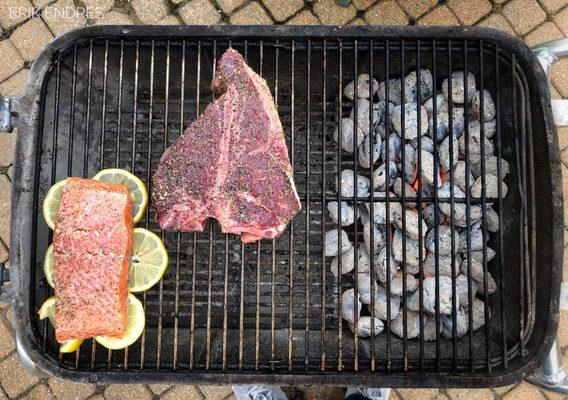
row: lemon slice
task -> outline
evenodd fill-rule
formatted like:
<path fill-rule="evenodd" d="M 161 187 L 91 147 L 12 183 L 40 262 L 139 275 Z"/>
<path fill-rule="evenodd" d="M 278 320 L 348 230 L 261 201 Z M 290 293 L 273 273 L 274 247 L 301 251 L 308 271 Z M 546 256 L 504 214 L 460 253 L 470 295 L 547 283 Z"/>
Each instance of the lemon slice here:
<path fill-rule="evenodd" d="M 48 192 L 44 200 L 42 207 L 42 211 L 44 219 L 49 227 L 52 229 L 54 229 L 57 211 L 62 193 L 64 187 L 66 183 L 65 179 L 58 182 L 51 187 Z"/>
<path fill-rule="evenodd" d="M 54 277 L 54 273 L 53 250 L 53 245 L 50 245 L 47 250 L 44 259 L 44 272 L 47 282 L 48 283 L 50 287 L 55 288 Z"/>
<path fill-rule="evenodd" d="M 143 228 L 135 228 L 134 231 L 132 245 L 132 256 L 128 279 L 128 289 L 132 292 L 139 292 L 147 290 L 156 284 L 163 277 L 168 265 L 168 254 L 163 242 L 157 235 Z"/>
<path fill-rule="evenodd" d="M 128 189 L 131 197 L 133 208 L 133 222 L 137 223 L 142 219 L 148 203 L 148 193 L 145 185 L 141 180 L 131 173 L 122 169 L 104 169 L 95 175 L 93 179 L 111 183 L 120 184 L 125 185 Z"/>
<path fill-rule="evenodd" d="M 56 326 L 55 322 L 56 296 L 52 296 L 46 300 L 40 308 L 38 312 L 40 320 L 48 318 L 52 326 L 54 327 Z M 70 353 L 76 351 L 84 341 L 81 339 L 73 339 L 68 341 L 61 343 L 60 348 L 60 353 Z"/>
<path fill-rule="evenodd" d="M 141 335 L 145 327 L 145 312 L 142 304 L 133 294 L 129 293 L 128 296 L 128 303 L 126 323 L 126 332 L 122 337 L 100 336 L 95 337 L 95 340 L 103 346 L 109 349 L 114 350 L 126 348 L 135 342 Z"/>

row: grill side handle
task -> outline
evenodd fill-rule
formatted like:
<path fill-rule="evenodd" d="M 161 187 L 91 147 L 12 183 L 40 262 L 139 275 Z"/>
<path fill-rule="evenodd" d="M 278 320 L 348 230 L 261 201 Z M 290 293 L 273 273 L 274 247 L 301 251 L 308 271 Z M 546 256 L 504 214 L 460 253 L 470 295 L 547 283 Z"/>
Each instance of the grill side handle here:
<path fill-rule="evenodd" d="M 15 127 L 17 127 L 19 120 L 19 115 L 16 110 L 19 102 L 19 97 L 6 97 L 0 96 L 0 132 L 4 132 L 11 133 Z"/>
<path fill-rule="evenodd" d="M 546 389 L 559 393 L 568 394 L 568 375 L 564 368 L 559 341 L 557 337 L 548 355 L 545 360 L 543 365 L 531 376 L 527 380 L 533 384 Z M 568 38 L 564 38 L 543 43 L 532 48 L 533 52 L 538 59 L 547 77 L 553 64 L 557 61 L 568 57 Z M 568 100 L 552 100 L 551 103 L 555 124 L 559 126 L 568 126 Z"/>

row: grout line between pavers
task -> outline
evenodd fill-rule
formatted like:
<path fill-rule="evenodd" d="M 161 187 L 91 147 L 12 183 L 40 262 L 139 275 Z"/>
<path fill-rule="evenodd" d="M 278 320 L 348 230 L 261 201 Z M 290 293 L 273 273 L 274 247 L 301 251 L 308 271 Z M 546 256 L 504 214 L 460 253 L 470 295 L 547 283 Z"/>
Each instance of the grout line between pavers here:
<path fill-rule="evenodd" d="M 0 81 L 0 84 L 2 84 L 6 82 L 10 79 L 12 78 L 20 72 L 25 69 L 23 66 L 20 69 L 15 72 L 4 79 Z M 9 39 L 4 39 L 7 40 Z M 17 49 L 16 50 L 17 52 Z"/>

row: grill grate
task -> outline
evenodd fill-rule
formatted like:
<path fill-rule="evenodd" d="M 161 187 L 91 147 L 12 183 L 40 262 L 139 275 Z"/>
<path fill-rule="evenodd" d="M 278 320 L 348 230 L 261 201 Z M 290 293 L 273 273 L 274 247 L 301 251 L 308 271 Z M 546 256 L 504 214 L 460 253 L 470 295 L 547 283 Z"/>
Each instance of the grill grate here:
<path fill-rule="evenodd" d="M 414 374 L 426 372 L 499 375 L 522 361 L 535 319 L 535 226 L 531 107 L 527 77 L 514 56 L 488 40 L 454 39 L 287 39 L 243 40 L 218 38 L 177 40 L 93 39 L 77 42 L 68 50 L 57 53 L 43 86 L 43 116 L 38 143 L 38 166 L 35 197 L 32 297 L 32 321 L 45 355 L 64 368 L 83 371 L 166 370 L 246 373 L 250 372 L 335 374 L 362 371 Z M 302 208 L 281 239 L 243 245 L 237 237 L 222 233 L 215 222 L 210 222 L 203 233 L 160 232 L 151 206 L 142 225 L 162 236 L 170 254 L 170 266 L 160 285 L 140 295 L 146 311 L 147 327 L 142 339 L 124 351 L 108 351 L 90 340 L 73 355 L 59 355 L 52 328 L 35 316 L 43 301 L 53 294 L 42 274 L 43 255 L 53 237 L 38 211 L 49 186 L 68 176 L 93 176 L 100 168 L 119 167 L 133 171 L 151 188 L 151 176 L 163 152 L 214 98 L 209 88 L 218 56 L 230 45 L 242 52 L 250 66 L 266 79 L 275 99 L 284 128 Z M 485 327 L 458 339 L 454 322 L 453 339 L 445 339 L 438 333 L 435 342 L 425 342 L 422 332 L 418 339 L 400 339 L 390 332 L 390 318 L 386 320 L 384 333 L 365 340 L 353 335 L 341 318 L 340 295 L 351 286 L 357 291 L 357 274 L 334 277 L 329 270 L 330 259 L 322 250 L 323 233 L 335 227 L 327 215 L 326 204 L 329 200 L 367 202 L 386 202 L 387 216 L 393 203 L 451 203 L 465 203 L 468 215 L 473 204 L 483 206 L 483 238 L 487 238 L 485 206 L 496 201 L 500 222 L 498 234 L 491 235 L 490 244 L 498 253 L 490 263 L 483 245 L 484 287 L 488 288 L 488 270 L 495 277 L 499 290 L 485 302 Z M 369 198 L 345 197 L 332 190 L 340 170 L 347 168 L 374 178 L 358 166 L 357 154 L 344 153 L 330 135 L 353 106 L 339 95 L 346 84 L 365 72 L 381 81 L 400 77 L 425 67 L 433 72 L 434 93 L 454 70 L 468 70 L 477 75 L 479 90 L 488 89 L 495 99 L 497 128 L 495 141 L 499 172 L 501 156 L 510 163 L 512 172 L 507 178 L 508 196 L 486 197 L 484 181 L 482 197 L 448 198 L 422 196 L 420 186 L 417 197 L 379 197 L 372 193 Z M 355 239 L 355 251 L 363 240 L 356 223 L 350 232 Z M 440 327 L 439 288 L 436 284 L 436 326 Z M 472 305 L 472 272 L 468 274 L 469 301 Z M 465 104 L 465 134 L 468 138 L 468 112 Z M 401 296 L 405 320 L 407 295 Z M 466 258 L 471 263 L 470 234 Z M 436 206 L 436 227 L 441 219 Z M 420 264 L 419 282 L 425 278 Z M 421 307 L 421 333 L 425 323 Z M 417 163 L 420 172 L 420 138 Z M 456 283 L 454 276 L 452 290 L 455 299 Z M 434 123 L 436 127 L 436 105 L 434 101 Z M 406 161 L 402 150 L 402 170 Z M 371 275 L 375 267 L 371 256 Z"/>

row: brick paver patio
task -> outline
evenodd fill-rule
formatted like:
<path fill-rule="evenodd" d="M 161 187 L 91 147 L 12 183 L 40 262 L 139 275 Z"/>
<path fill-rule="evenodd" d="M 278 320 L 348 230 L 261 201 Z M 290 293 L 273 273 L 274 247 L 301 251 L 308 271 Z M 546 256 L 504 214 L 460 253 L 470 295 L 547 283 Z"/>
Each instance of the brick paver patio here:
<path fill-rule="evenodd" d="M 496 28 L 521 37 L 527 44 L 532 45 L 568 35 L 568 0 L 391 0 L 387 1 L 367 0 L 353 0 L 351 7 L 339 8 L 330 0 L 58 0 L 0 0 L 0 94 L 7 97 L 21 93 L 32 61 L 49 41 L 69 29 L 93 24 L 346 24 L 437 25 L 476 25 Z M 148 399 L 192 399 L 222 400 L 234 397 L 229 386 L 205 387 L 153 385 L 116 385 L 102 386 L 69 383 L 55 379 L 36 379 L 23 370 L 15 353 L 12 331 L 10 309 L 0 306 L 0 399 Z M 515 386 L 478 390 L 395 389 L 391 399 L 447 399 L 458 400 L 497 399 L 516 400 L 563 399 L 563 396 L 540 390 L 526 383 Z M 0 133 L 0 261 L 6 261 L 9 253 L 9 217 L 12 153 L 17 132 L 9 134 Z M 552 71 L 550 88 L 553 98 L 568 98 L 568 60 L 556 65 Z M 289 395 L 309 399 L 343 399 L 343 388 L 290 388 Z M 59 18 L 56 13 L 46 11 L 50 8 L 96 7 L 100 14 L 95 18 Z M 561 128 L 559 134 L 562 162 L 564 192 L 568 197 L 568 128 Z M 559 335 L 565 358 L 568 354 L 568 310 L 562 314 Z M 568 222 L 568 201 L 565 205 L 565 222 Z M 568 258 L 565 258 L 564 269 L 568 273 Z M 40 10 L 30 18 L 31 10 Z M 14 12 L 15 8 L 28 12 Z"/>

